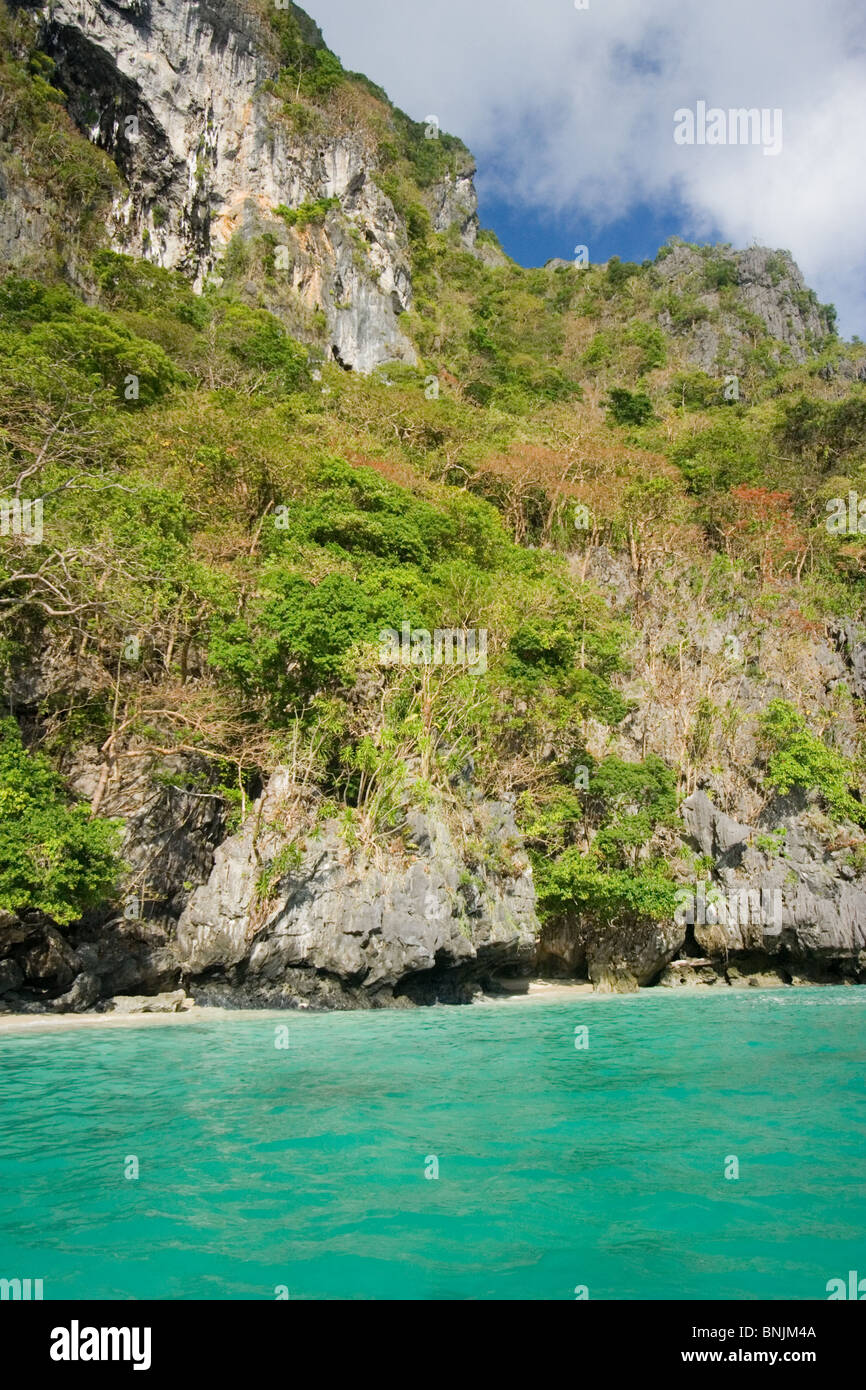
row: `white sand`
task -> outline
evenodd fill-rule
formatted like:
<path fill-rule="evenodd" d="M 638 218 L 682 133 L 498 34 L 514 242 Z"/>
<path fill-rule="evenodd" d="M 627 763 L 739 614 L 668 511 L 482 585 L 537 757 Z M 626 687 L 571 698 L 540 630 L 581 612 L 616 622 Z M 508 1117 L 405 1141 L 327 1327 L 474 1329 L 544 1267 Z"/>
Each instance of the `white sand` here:
<path fill-rule="evenodd" d="M 259 1018 L 265 1013 L 293 1015 L 294 1011 L 271 1010 L 229 1009 L 193 1006 L 176 1013 L 129 1014 L 122 1013 L 0 1014 L 0 1036 L 12 1033 L 54 1032 L 75 1029 L 124 1028 L 138 1026 L 180 1025 L 188 1023 L 246 1018 Z M 514 993 L 486 996 L 481 1007 L 489 1004 L 565 1000 L 593 994 L 592 986 L 585 981 L 551 980 L 533 980 L 525 987 L 521 981 Z"/>
<path fill-rule="evenodd" d="M 590 982 L 578 980 L 570 980 L 558 978 L 553 980 L 537 979 L 530 982 L 527 991 L 507 996 L 509 1001 L 523 998 L 531 1001 L 544 1000 L 565 1000 L 593 994 L 595 992 Z"/>
<path fill-rule="evenodd" d="M 0 1034 L 62 1031 L 67 1029 L 118 1028 L 137 1026 L 179 1025 L 198 1022 L 260 1018 L 265 1013 L 294 1016 L 294 1010 L 280 1010 L 230 1009 L 194 1006 L 177 1013 L 129 1014 L 98 1013 L 88 1014 L 0 1014 Z M 535 979 L 526 984 L 514 981 L 514 993 L 485 996 L 476 1007 L 487 1007 L 492 1004 L 508 1005 L 516 1003 L 563 1002 L 591 997 L 597 1000 L 620 999 L 633 996 L 597 993 L 588 981 L 556 979 Z M 705 985 L 679 986 L 675 989 L 643 988 L 637 992 L 677 998 L 715 994 L 734 995 L 743 992 L 744 986 L 734 988 L 720 984 L 712 988 Z M 762 982 L 758 988 L 767 989 L 791 988 L 776 983 Z M 300 1011 L 305 1014 L 319 1012 L 305 1009 Z"/>
<path fill-rule="evenodd" d="M 170 1025 L 255 1015 L 256 1011 L 238 1011 L 194 1006 L 177 1013 L 125 1014 L 120 1013 L 88 1014 L 0 1014 L 0 1035 L 14 1032 L 59 1031 L 69 1029 L 106 1028 L 119 1028 L 141 1025 Z"/>

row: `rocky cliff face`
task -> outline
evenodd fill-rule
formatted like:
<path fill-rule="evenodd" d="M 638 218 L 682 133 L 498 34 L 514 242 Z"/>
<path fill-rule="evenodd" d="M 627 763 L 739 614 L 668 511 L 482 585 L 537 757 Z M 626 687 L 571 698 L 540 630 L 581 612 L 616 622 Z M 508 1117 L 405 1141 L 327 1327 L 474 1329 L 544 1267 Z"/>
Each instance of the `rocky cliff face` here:
<path fill-rule="evenodd" d="M 760 826 L 741 825 L 716 807 L 701 790 L 684 802 L 683 815 L 689 836 L 713 864 L 717 881 L 723 890 L 724 907 L 685 914 L 697 944 L 705 954 L 764 952 L 774 959 L 782 958 L 801 968 L 805 963 L 824 967 L 827 962 L 849 962 L 855 974 L 866 966 L 866 888 L 848 865 L 844 845 L 830 849 L 807 823 L 805 797 L 780 798 L 765 809 Z M 779 856 L 767 850 L 767 831 L 784 831 L 784 852 Z M 742 894 L 754 893 L 758 883 L 765 902 L 747 902 Z"/>
<path fill-rule="evenodd" d="M 577 915 L 546 926 L 541 935 L 538 962 L 551 974 L 586 975 L 601 992 L 628 992 L 645 985 L 678 986 L 866 982 L 866 878 L 851 866 L 850 851 L 860 842 L 843 833 L 829 845 L 810 818 L 806 797 L 779 798 L 765 809 L 756 825 L 742 824 L 716 806 L 701 789 L 682 803 L 682 839 L 702 855 L 700 873 L 681 889 L 679 910 L 667 923 L 624 921 L 600 932 Z"/>
<path fill-rule="evenodd" d="M 687 339 L 686 358 L 706 373 L 739 366 L 743 351 L 750 346 L 749 320 L 750 314 L 790 355 L 791 360 L 801 363 L 806 359 L 810 343 L 820 341 L 827 332 L 827 323 L 815 296 L 808 291 L 801 272 L 789 254 L 755 246 L 741 252 L 725 248 L 719 253 L 718 272 L 722 285 L 717 289 L 708 289 L 701 276 L 702 258 L 693 247 L 677 243 L 658 263 L 658 275 L 679 293 L 697 291 L 694 318 L 686 317 L 678 324 L 670 310 L 661 313 L 660 324 L 667 333 L 683 333 Z"/>
<path fill-rule="evenodd" d="M 602 990 L 629 990 L 652 983 L 673 985 L 866 981 L 866 881 L 861 856 L 866 837 L 857 826 L 833 826 L 821 812 L 813 795 L 765 796 L 752 775 L 759 753 L 747 719 L 733 719 L 719 763 L 693 770 L 695 789 L 685 798 L 665 847 L 671 861 L 698 855 L 689 877 L 683 876 L 682 910 L 667 924 L 625 922 L 601 934 L 579 916 L 546 926 L 540 937 L 539 966 L 554 974 L 584 973 Z M 793 603 L 788 626 L 759 622 L 753 613 L 732 609 L 725 617 L 696 601 L 673 559 L 645 592 L 626 558 L 600 546 L 587 567 L 615 611 L 641 614 L 633 692 L 640 697 L 619 730 L 615 748 L 625 760 L 636 761 L 650 750 L 686 766 L 701 693 L 709 689 L 718 708 L 758 714 L 774 699 L 787 697 L 795 671 L 799 701 L 815 720 L 835 701 L 837 737 L 841 746 L 853 753 L 857 735 L 849 697 L 863 698 L 864 641 L 858 624 L 842 623 L 828 637 L 804 628 Z M 678 650 L 678 675 L 660 676 L 658 652 Z M 591 750 L 599 757 L 610 746 L 606 730 L 599 729 Z M 681 603 L 672 596 L 681 587 L 685 596 Z"/>
<path fill-rule="evenodd" d="M 196 980 L 196 998 L 223 1000 L 228 997 L 275 1005 L 291 1001 L 334 1004 L 361 1002 L 372 1005 L 394 1002 L 395 998 L 428 1002 L 440 997 L 464 999 L 502 970 L 526 968 L 533 958 L 536 926 L 531 872 L 525 856 L 518 856 L 510 879 L 482 869 L 471 875 L 444 823 L 416 811 L 411 817 L 410 837 L 416 851 L 405 864 L 349 854 L 334 823 L 307 837 L 294 865 L 281 873 L 280 856 L 286 842 L 279 824 L 297 794 L 287 773 L 277 773 L 242 831 L 219 846 L 208 882 L 196 890 L 177 924 L 177 950 L 184 978 Z M 492 849 L 516 832 L 510 807 L 488 803 L 478 811 Z M 261 888 L 263 874 L 272 876 L 267 890 Z"/>
<path fill-rule="evenodd" d="M 406 226 L 375 181 L 377 149 L 347 118 L 340 128 L 297 134 L 282 113 L 283 102 L 268 89 L 279 69 L 273 35 L 251 10 L 224 0 L 192 5 L 186 0 L 133 0 L 128 4 L 102 0 L 61 0 L 39 15 L 42 47 L 56 64 L 55 77 L 81 130 L 114 160 L 124 183 L 109 212 L 109 234 L 112 247 L 186 273 L 199 289 L 217 267 L 232 238 L 266 231 L 273 238 L 275 271 L 281 289 L 266 306 L 278 310 L 284 296 L 296 299 L 308 322 L 318 311 L 326 319 L 325 352 L 346 367 L 365 372 L 388 360 L 416 363 L 415 349 L 399 325 L 400 316 L 413 306 Z M 437 231 L 454 226 L 464 246 L 472 248 L 477 232 L 477 203 L 471 169 L 456 172 L 428 190 L 429 208 Z M 51 231 L 50 218 L 40 217 L 30 194 L 20 191 L 0 204 L 0 243 L 13 263 L 27 260 Z M 316 204 L 327 205 L 315 221 L 286 222 L 275 209 L 294 210 Z M 292 328 L 303 326 L 304 315 L 294 314 Z"/>
<path fill-rule="evenodd" d="M 464 810 L 485 853 L 470 864 L 447 825 L 434 815 L 410 813 L 410 852 L 402 856 L 350 851 L 336 823 L 316 824 L 316 805 L 285 769 L 277 769 L 238 832 L 227 837 L 215 799 L 181 791 L 166 780 L 182 770 L 171 762 L 125 769 L 113 783 L 103 809 L 126 820 L 127 897 L 121 916 L 98 917 L 62 931 L 46 919 L 0 914 L 0 1010 L 77 1012 L 119 997 L 153 995 L 183 987 L 200 1003 L 255 1007 L 345 1008 L 410 1006 L 417 1003 L 468 1002 L 482 990 L 498 991 L 498 977 L 527 975 L 532 966 L 538 926 L 531 872 L 508 804 L 471 801 Z M 77 793 L 92 795 L 99 775 L 95 759 L 82 757 L 73 780 Z M 512 847 L 508 868 L 501 863 L 504 843 Z"/>

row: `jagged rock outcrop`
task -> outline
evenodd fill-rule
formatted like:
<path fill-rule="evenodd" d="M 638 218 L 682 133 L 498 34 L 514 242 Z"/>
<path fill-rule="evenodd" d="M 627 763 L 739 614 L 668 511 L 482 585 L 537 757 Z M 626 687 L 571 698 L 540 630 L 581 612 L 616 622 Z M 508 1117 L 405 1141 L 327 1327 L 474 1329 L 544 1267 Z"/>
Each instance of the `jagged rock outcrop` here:
<path fill-rule="evenodd" d="M 92 802 L 101 788 L 100 812 L 125 822 L 122 854 L 126 867 L 124 899 L 116 908 L 86 915 L 81 921 L 61 928 L 35 912 L 22 919 L 0 912 L 0 1007 L 78 1013 L 113 995 L 151 994 L 175 988 L 180 974 L 172 946 L 176 922 L 194 886 L 209 874 L 215 848 L 224 836 L 224 818 L 221 798 L 185 788 L 184 783 L 203 773 L 200 762 L 179 757 L 141 756 L 135 747 L 125 747 L 107 779 L 103 776 L 108 769 L 95 748 L 84 745 L 66 769 L 67 781 L 77 797 Z M 40 694 L 57 670 L 38 666 L 20 673 L 15 689 L 19 699 L 28 703 Z"/>
<path fill-rule="evenodd" d="M 249 214 L 268 215 L 281 205 L 293 208 L 325 198 L 341 201 L 313 235 L 290 236 L 277 220 L 272 229 L 287 252 L 277 265 L 309 309 L 325 311 L 332 355 L 347 366 L 366 372 L 387 359 L 415 362 L 415 350 L 397 326 L 397 316 L 412 305 L 406 236 L 390 202 L 367 177 L 372 160 L 363 142 L 349 133 L 312 148 L 279 119 L 280 102 L 261 89 L 277 70 L 265 30 L 250 13 L 226 0 L 196 7 L 181 0 L 127 6 L 61 0 L 52 9 L 45 42 L 81 126 L 117 159 L 130 193 L 115 205 L 112 238 L 117 247 L 187 273 L 199 288 L 236 232 L 248 225 Z"/>
<path fill-rule="evenodd" d="M 81 1012 L 114 995 L 135 993 L 153 994 L 176 987 L 180 973 L 167 926 L 155 919 L 128 921 L 122 917 L 97 924 L 78 924 L 62 929 L 35 913 L 22 920 L 11 914 L 0 914 L 0 1011 L 23 1012 Z"/>
<path fill-rule="evenodd" d="M 737 367 L 743 350 L 749 345 L 748 327 L 742 316 L 751 314 L 760 320 L 767 332 L 788 351 L 792 362 L 805 362 L 810 345 L 826 337 L 829 326 L 822 308 L 808 289 L 800 269 L 788 253 L 755 246 L 739 252 L 721 247 L 716 254 L 726 270 L 733 301 L 720 289 L 708 286 L 704 274 L 705 263 L 699 251 L 685 244 L 677 242 L 655 263 L 659 279 L 677 292 L 695 295 L 699 317 L 678 326 L 669 310 L 663 311 L 658 319 L 665 332 L 686 334 L 685 355 L 691 363 L 709 373 Z"/>
<path fill-rule="evenodd" d="M 701 789 L 682 802 L 681 814 L 685 836 L 713 868 L 698 881 L 681 886 L 679 909 L 671 922 L 614 922 L 599 929 L 589 917 L 573 916 L 544 925 L 537 954 L 540 971 L 556 975 L 587 976 L 600 991 L 628 992 L 641 985 L 782 984 L 829 980 L 866 981 L 866 878 L 852 863 L 851 851 L 862 846 L 866 837 L 854 827 L 836 832 L 832 843 L 811 823 L 808 799 L 794 795 L 772 801 L 754 825 L 743 824 L 717 807 Z"/>
<path fill-rule="evenodd" d="M 99 795 L 99 813 L 125 821 L 123 856 L 127 867 L 125 912 L 130 923 L 142 918 L 167 924 L 175 922 L 187 902 L 191 885 L 200 881 L 209 873 L 215 849 L 224 836 L 224 809 L 221 797 L 187 788 L 198 776 L 206 786 L 207 763 L 188 756 L 143 756 L 133 745 L 119 760 L 119 765 L 109 769 L 94 749 L 86 745 L 78 751 L 67 772 L 70 787 L 77 796 L 93 804 Z"/>
<path fill-rule="evenodd" d="M 284 806 L 295 793 L 286 771 L 276 773 L 244 828 L 218 848 L 209 881 L 196 891 L 178 923 L 177 948 L 184 978 L 194 980 L 199 1002 L 229 997 L 273 1005 L 297 1002 L 382 1005 L 402 996 L 419 1000 L 467 997 L 501 971 L 528 967 L 533 957 L 536 926 L 533 885 L 527 860 L 518 852 L 512 878 L 480 868 L 471 875 L 445 824 L 418 811 L 409 817 L 415 853 L 408 862 L 377 862 L 368 854 L 351 855 L 333 823 L 306 838 L 297 862 L 262 891 L 262 875 L 271 873 L 287 843 L 281 825 Z M 492 849 L 517 836 L 509 806 L 488 804 L 478 809 Z"/>
<path fill-rule="evenodd" d="M 117 996 L 106 1001 L 102 1011 L 117 1015 L 132 1015 L 178 1013 L 186 1012 L 194 1005 L 194 1001 L 189 998 L 183 989 L 150 996 Z"/>
<path fill-rule="evenodd" d="M 299 800 L 287 772 L 276 772 L 239 832 L 214 846 L 215 825 L 200 798 L 181 815 L 184 793 L 149 779 L 126 771 L 106 797 L 109 812 L 127 812 L 126 856 L 130 866 L 130 896 L 123 914 L 60 928 L 36 914 L 24 921 L 9 913 L 0 914 L 0 1010 L 86 1011 L 116 996 L 159 995 L 192 983 L 197 1002 L 255 1006 L 352 1007 L 469 1000 L 483 987 L 496 988 L 496 976 L 527 974 L 533 963 L 537 925 L 531 872 L 517 834 L 510 805 L 478 802 L 471 809 L 476 841 L 484 844 L 490 863 L 469 863 L 446 825 L 431 815 L 409 812 L 411 853 L 391 859 L 349 852 L 338 826 L 330 822 L 314 832 L 314 807 L 304 806 L 296 835 L 285 828 L 286 805 Z M 95 777 L 87 763 L 76 777 L 79 791 Z"/>
<path fill-rule="evenodd" d="M 58 211 L 51 207 L 21 169 L 7 170 L 0 167 L 0 263 L 17 267 L 24 271 L 32 270 L 44 259 L 54 239 Z"/>
<path fill-rule="evenodd" d="M 850 621 L 845 621 L 836 625 L 831 631 L 837 650 L 846 666 L 845 678 L 852 695 L 859 699 L 866 699 L 866 632 L 857 624 Z"/>
<path fill-rule="evenodd" d="M 459 171 L 434 187 L 429 196 L 429 200 L 434 230 L 441 233 L 456 226 L 462 244 L 468 251 L 475 248 L 479 231 L 478 200 L 474 184 L 475 166 L 473 165 L 463 171 Z"/>
<path fill-rule="evenodd" d="M 757 826 L 741 825 L 715 807 L 703 791 L 696 791 L 681 807 L 686 830 L 703 855 L 714 859 L 712 883 L 717 893 L 695 891 L 694 909 L 685 915 L 697 946 L 706 956 L 759 955 L 790 963 L 793 969 L 833 967 L 851 979 L 866 975 L 866 883 L 850 864 L 851 836 L 838 836 L 844 844 L 829 847 L 809 825 L 805 799 L 781 798 L 769 806 Z M 767 844 L 773 831 L 780 848 L 778 853 Z"/>
<path fill-rule="evenodd" d="M 857 724 L 847 696 L 862 698 L 860 680 L 866 680 L 866 643 L 859 624 L 834 620 L 827 624 L 804 624 L 795 593 L 788 594 L 772 622 L 737 594 L 723 611 L 694 599 L 688 585 L 688 569 L 673 555 L 651 576 L 637 574 L 627 555 L 602 545 L 573 561 L 573 573 L 598 584 L 615 612 L 639 615 L 641 635 L 633 687 L 634 708 L 619 725 L 613 746 L 601 727 L 586 745 L 595 758 L 612 750 L 630 762 L 653 752 L 684 767 L 689 759 L 689 736 L 699 716 L 701 695 L 708 693 L 715 710 L 739 710 L 726 737 L 724 756 L 700 762 L 700 786 L 744 825 L 757 821 L 765 799 L 753 770 L 761 757 L 757 734 L 757 719 L 773 699 L 790 699 L 792 670 L 796 673 L 797 702 L 810 723 L 821 728 L 829 704 L 834 708 L 833 743 L 846 756 L 857 755 Z M 659 653 L 672 654 L 673 679 L 660 661 Z"/>
<path fill-rule="evenodd" d="M 541 935 L 538 952 L 538 964 L 541 972 L 557 976 L 581 976 L 589 979 L 599 993 L 628 993 L 656 982 L 664 969 L 685 943 L 685 928 L 677 921 L 661 922 L 630 920 L 597 926 L 591 919 L 577 918 L 546 924 Z"/>

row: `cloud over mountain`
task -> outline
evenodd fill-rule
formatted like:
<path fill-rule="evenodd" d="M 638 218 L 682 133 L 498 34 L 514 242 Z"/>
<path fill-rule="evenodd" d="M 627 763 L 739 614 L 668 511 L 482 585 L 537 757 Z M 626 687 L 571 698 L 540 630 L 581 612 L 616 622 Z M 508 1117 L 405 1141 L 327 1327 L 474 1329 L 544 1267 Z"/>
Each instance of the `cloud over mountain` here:
<path fill-rule="evenodd" d="M 681 208 L 683 235 L 701 237 L 716 229 L 738 245 L 759 242 L 790 249 L 823 299 L 837 302 L 842 332 L 866 334 L 866 13 L 856 0 L 730 0 L 722 6 L 676 0 L 591 0 L 584 11 L 568 0 L 436 0 L 380 0 L 360 7 L 355 0 L 309 0 L 315 17 L 344 63 L 372 75 L 414 117 L 435 113 L 445 127 L 464 137 L 482 161 L 480 188 L 526 209 L 575 214 L 575 241 L 589 241 L 594 228 L 628 215 L 639 204 Z M 673 112 L 703 100 L 709 107 L 782 109 L 784 146 L 778 158 L 769 159 L 754 145 L 676 145 Z"/>

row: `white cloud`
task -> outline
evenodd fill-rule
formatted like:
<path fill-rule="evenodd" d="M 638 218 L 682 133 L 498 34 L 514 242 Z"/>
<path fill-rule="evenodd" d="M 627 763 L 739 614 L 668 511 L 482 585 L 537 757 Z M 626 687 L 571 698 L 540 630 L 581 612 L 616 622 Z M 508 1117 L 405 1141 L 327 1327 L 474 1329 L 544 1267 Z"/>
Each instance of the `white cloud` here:
<path fill-rule="evenodd" d="M 790 249 L 822 299 L 838 303 L 841 330 L 866 335 L 866 13 L 860 0 L 592 0 L 588 10 L 577 10 L 571 0 L 311 0 L 308 7 L 347 66 L 366 72 L 416 119 L 435 112 L 444 127 L 463 137 L 479 159 L 479 182 L 521 208 L 574 212 L 577 224 L 599 225 L 626 215 L 641 200 L 685 207 L 688 220 L 682 234 L 700 235 L 715 225 L 737 246 L 756 241 Z M 760 148 L 677 146 L 673 140 L 673 113 L 700 100 L 712 106 L 782 108 L 785 145 L 778 159 L 764 157 Z"/>

